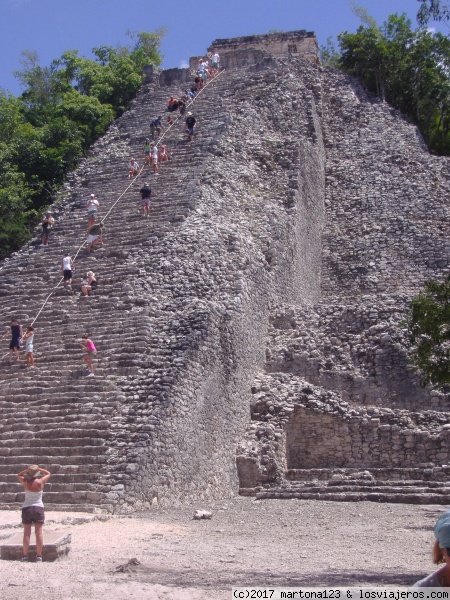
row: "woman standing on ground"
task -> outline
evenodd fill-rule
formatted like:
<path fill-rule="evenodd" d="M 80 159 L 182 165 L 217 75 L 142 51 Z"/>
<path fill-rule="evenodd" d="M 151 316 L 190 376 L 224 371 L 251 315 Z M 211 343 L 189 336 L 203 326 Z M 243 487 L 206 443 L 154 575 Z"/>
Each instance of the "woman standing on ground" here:
<path fill-rule="evenodd" d="M 25 490 L 25 499 L 22 508 L 22 522 L 24 527 L 23 546 L 23 554 L 22 561 L 27 562 L 32 526 L 35 525 L 36 547 L 36 562 L 42 562 L 43 539 L 43 525 L 45 521 L 44 506 L 42 500 L 43 487 L 50 477 L 50 472 L 36 465 L 32 465 L 18 474 L 18 478 Z"/>

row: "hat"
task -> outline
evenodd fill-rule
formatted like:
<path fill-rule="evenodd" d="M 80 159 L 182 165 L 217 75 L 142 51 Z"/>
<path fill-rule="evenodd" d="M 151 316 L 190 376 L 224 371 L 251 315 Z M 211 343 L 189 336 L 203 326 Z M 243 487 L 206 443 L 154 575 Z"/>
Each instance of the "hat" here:
<path fill-rule="evenodd" d="M 95 194 L 93 193 L 89 196 L 92 198 L 96 197 L 95 196 Z"/>
<path fill-rule="evenodd" d="M 87 274 L 86 274 L 88 278 L 93 277 L 95 277 L 95 273 L 92 271 L 88 271 Z"/>
<path fill-rule="evenodd" d="M 46 215 L 50 215 L 53 213 L 51 211 L 47 211 L 46 214 Z"/>
<path fill-rule="evenodd" d="M 26 475 L 31 478 L 37 478 L 40 474 L 41 476 L 41 471 L 40 471 L 38 466 L 36 465 L 33 465 L 29 466 L 26 472 Z"/>
<path fill-rule="evenodd" d="M 440 548 L 450 548 L 450 511 L 447 511 L 440 516 L 435 525 L 434 529 L 434 533 L 435 537 L 439 544 Z"/>
<path fill-rule="evenodd" d="M 188 112 L 187 114 L 188 116 L 192 116 L 192 112 Z"/>
<path fill-rule="evenodd" d="M 148 182 L 146 182 L 145 181 L 144 186 L 149 186 Z"/>

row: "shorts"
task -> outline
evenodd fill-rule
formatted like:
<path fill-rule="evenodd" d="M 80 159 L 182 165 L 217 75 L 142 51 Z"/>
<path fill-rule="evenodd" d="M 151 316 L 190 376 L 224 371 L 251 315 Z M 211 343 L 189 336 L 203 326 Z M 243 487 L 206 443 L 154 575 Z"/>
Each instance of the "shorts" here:
<path fill-rule="evenodd" d="M 145 155 L 148 156 L 150 155 L 150 151 L 145 151 Z"/>
<path fill-rule="evenodd" d="M 158 158 L 153 157 L 152 160 L 152 164 L 154 165 L 158 163 Z"/>
<path fill-rule="evenodd" d="M 219 63 L 213 62 L 212 65 L 213 68 L 217 68 L 218 70 L 219 66 Z"/>
<path fill-rule="evenodd" d="M 64 270 L 63 273 L 64 277 L 64 281 L 67 281 L 72 278 L 72 270 Z"/>
<path fill-rule="evenodd" d="M 44 524 L 45 518 L 44 507 L 40 506 L 31 506 L 22 508 L 22 524 Z"/>
<path fill-rule="evenodd" d="M 96 235 L 90 234 L 87 236 L 87 240 L 86 240 L 88 244 L 92 243 L 100 236 Z"/>
<path fill-rule="evenodd" d="M 33 344 L 27 344 L 26 348 L 26 352 L 29 353 L 33 353 Z"/>
<path fill-rule="evenodd" d="M 42 236 L 44 239 L 48 239 L 49 237 L 50 229 L 46 228 L 48 229 L 43 229 L 42 232 Z"/>
<path fill-rule="evenodd" d="M 10 342 L 9 349 L 11 350 L 16 349 L 14 348 L 20 349 L 20 338 L 13 338 Z"/>
<path fill-rule="evenodd" d="M 149 207 L 150 205 L 150 199 L 148 198 L 144 198 L 146 199 L 141 199 L 140 204 L 141 206 L 145 207 Z"/>

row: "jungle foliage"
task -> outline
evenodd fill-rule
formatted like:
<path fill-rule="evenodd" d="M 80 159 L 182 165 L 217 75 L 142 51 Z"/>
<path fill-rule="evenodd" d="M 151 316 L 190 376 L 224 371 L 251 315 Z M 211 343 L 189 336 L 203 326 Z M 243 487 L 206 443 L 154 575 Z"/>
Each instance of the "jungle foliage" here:
<path fill-rule="evenodd" d="M 73 169 L 92 143 L 103 134 L 110 123 L 126 109 L 143 80 L 143 70 L 147 65 L 159 66 L 162 61 L 160 46 L 165 30 L 161 28 L 154 32 L 128 32 L 134 45 L 122 47 L 101 46 L 93 49 L 94 59 L 81 57 L 77 50 L 67 51 L 47 67 L 41 67 L 36 52 L 24 51 L 22 57 L 22 68 L 15 73 L 25 91 L 17 98 L 0 90 L 0 259 L 20 247 L 29 237 L 32 229 L 44 207 L 50 204 L 68 172 Z"/>
<path fill-rule="evenodd" d="M 412 363 L 422 372 L 424 383 L 431 383 L 437 387 L 448 388 L 450 381 L 450 275 L 444 282 L 432 281 L 428 283 L 423 293 L 411 301 L 409 318 L 408 323 L 413 350 Z"/>
<path fill-rule="evenodd" d="M 377 96 L 411 118 L 418 126 L 431 151 L 444 155 L 450 155 L 450 39 L 440 33 L 433 33 L 423 26 L 413 30 L 411 22 L 405 15 L 392 14 L 382 26 L 378 26 L 365 10 L 354 4 L 353 9 L 362 23 L 355 33 L 343 32 L 338 37 L 339 52 L 335 48 L 331 39 L 322 50 L 322 58 L 326 64 L 339 68 L 360 79 L 368 92 Z M 429 1 L 423 5 L 437 4 Z"/>

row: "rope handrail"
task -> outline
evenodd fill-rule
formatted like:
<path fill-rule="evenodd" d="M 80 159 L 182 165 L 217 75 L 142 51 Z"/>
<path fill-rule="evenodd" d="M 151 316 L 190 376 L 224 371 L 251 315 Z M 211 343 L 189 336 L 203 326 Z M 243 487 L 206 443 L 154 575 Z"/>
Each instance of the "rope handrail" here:
<path fill-rule="evenodd" d="M 130 188 L 134 185 L 145 166 L 144 163 L 137 174 L 125 189 L 111 206 L 101 220 L 101 223 L 105 222 L 114 208 Z M 64 281 L 64 277 L 61 277 L 57 284 L 53 287 L 48 295 L 45 299 L 40 309 L 30 324 L 32 327 L 43 311 L 49 300 Z M 225 72 L 225 69 L 221 70 L 201 88 L 196 95 L 186 106 L 186 108 L 190 107 L 197 100 L 204 90 L 216 80 L 221 74 Z M 174 121 L 158 139 L 159 144 L 169 132 L 172 127 L 185 115 L 183 114 L 179 114 Z M 75 262 L 82 248 L 86 245 L 87 241 L 85 240 L 78 248 L 72 260 Z M 6 353 L 1 358 L 5 358 L 10 353 Z"/>

